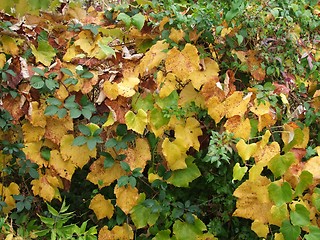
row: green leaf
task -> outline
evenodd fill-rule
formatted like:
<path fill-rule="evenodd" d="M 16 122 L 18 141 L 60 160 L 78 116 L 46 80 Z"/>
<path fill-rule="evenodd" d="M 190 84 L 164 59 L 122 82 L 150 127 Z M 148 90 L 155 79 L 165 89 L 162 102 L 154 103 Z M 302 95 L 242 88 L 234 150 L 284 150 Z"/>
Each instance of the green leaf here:
<path fill-rule="evenodd" d="M 118 142 L 116 139 L 112 138 L 106 141 L 108 142 L 105 143 L 105 147 L 110 148 L 112 148 L 116 146 Z"/>
<path fill-rule="evenodd" d="M 154 102 L 153 97 L 151 93 L 149 93 L 145 96 L 143 96 L 139 93 L 137 92 L 132 98 L 132 108 L 136 113 L 139 109 L 143 109 L 146 112 L 153 109 L 154 107 Z"/>
<path fill-rule="evenodd" d="M 86 30 L 90 30 L 94 35 L 95 36 L 97 35 L 99 31 L 97 30 L 101 27 L 99 25 L 89 24 L 82 27 L 82 28 Z"/>
<path fill-rule="evenodd" d="M 128 183 L 130 184 L 132 188 L 135 188 L 136 186 L 136 182 L 137 184 L 136 179 L 136 178 L 132 176 L 129 176 Z"/>
<path fill-rule="evenodd" d="M 165 117 L 165 116 L 162 110 L 156 107 L 152 109 L 150 113 L 150 123 L 157 129 L 165 125 L 167 125 L 170 120 L 170 118 Z"/>
<path fill-rule="evenodd" d="M 310 213 L 306 208 L 306 207 L 301 204 L 296 204 L 295 206 L 295 210 L 290 212 L 290 217 L 291 221 L 294 226 L 298 226 L 302 227 L 305 226 L 309 226 L 310 224 Z"/>
<path fill-rule="evenodd" d="M 51 153 L 51 149 L 47 147 L 42 147 L 40 151 L 41 157 L 47 161 L 51 160 L 50 159 Z"/>
<path fill-rule="evenodd" d="M 92 111 L 88 109 L 84 108 L 83 108 L 81 112 L 81 113 L 85 118 L 89 120 L 92 116 Z"/>
<path fill-rule="evenodd" d="M 140 109 L 139 109 L 137 114 L 134 114 L 130 109 L 125 115 L 125 121 L 128 128 L 140 134 L 143 134 L 147 124 L 147 114 L 144 110 Z"/>
<path fill-rule="evenodd" d="M 49 67 L 53 59 L 56 55 L 56 53 L 54 49 L 48 42 L 43 40 L 39 40 L 38 43 L 38 47 L 36 50 L 35 46 L 31 44 L 32 53 L 35 57 L 36 58 L 36 62 L 40 62 L 44 65 Z"/>
<path fill-rule="evenodd" d="M 310 226 L 309 229 L 310 233 L 306 235 L 304 235 L 304 239 L 307 240 L 319 240 L 320 238 L 320 231 L 319 227 L 315 226 Z"/>
<path fill-rule="evenodd" d="M 52 116 L 56 114 L 58 112 L 59 108 L 57 106 L 53 105 L 48 105 L 50 106 L 47 106 L 44 112 L 44 115 L 48 116 Z"/>
<path fill-rule="evenodd" d="M 33 75 L 35 76 L 32 76 L 30 80 L 30 84 L 33 88 L 38 89 L 39 89 L 43 88 L 45 83 L 41 76 Z"/>
<path fill-rule="evenodd" d="M 294 196 L 302 196 L 303 192 L 307 189 L 307 187 L 311 185 L 313 181 L 313 176 L 310 172 L 306 171 L 302 171 L 300 175 L 299 180 L 300 180 L 297 186 L 296 187 Z"/>
<path fill-rule="evenodd" d="M 41 76 L 44 76 L 45 74 L 45 73 L 42 69 L 34 67 L 35 68 L 32 68 L 33 71 Z"/>
<path fill-rule="evenodd" d="M 150 208 L 145 207 L 144 205 L 139 204 L 132 208 L 130 215 L 132 220 L 134 224 L 137 229 L 143 228 L 148 225 L 151 226 L 155 224 L 158 219 L 160 214 L 158 213 L 152 213 Z"/>
<path fill-rule="evenodd" d="M 271 183 L 268 188 L 269 195 L 271 200 L 277 205 L 275 206 L 280 206 L 284 203 L 287 203 L 292 201 L 292 191 L 291 186 L 288 182 L 284 182 L 281 187 L 275 183 Z"/>
<path fill-rule="evenodd" d="M 28 172 L 30 176 L 34 179 L 39 179 L 39 175 L 38 171 L 34 168 L 29 168 L 29 172 Z"/>
<path fill-rule="evenodd" d="M 281 226 L 280 231 L 283 235 L 285 239 L 286 240 L 292 240 L 296 239 L 300 236 L 301 230 L 299 226 L 293 226 L 290 222 L 289 220 L 284 220 Z"/>
<path fill-rule="evenodd" d="M 156 103 L 161 109 L 165 109 L 169 107 L 174 108 L 174 109 L 178 107 L 178 104 L 179 96 L 176 90 L 170 93 L 170 95 L 164 98 L 160 98 L 159 96 L 155 96 L 156 98 Z"/>
<path fill-rule="evenodd" d="M 248 169 L 248 167 L 247 166 L 241 167 L 239 163 L 236 163 L 234 167 L 233 168 L 233 177 L 232 181 L 236 180 L 240 180 L 238 181 L 242 180 L 243 177 L 246 173 Z"/>
<path fill-rule="evenodd" d="M 81 110 L 80 110 L 76 108 L 72 108 L 71 110 L 70 108 L 70 117 L 74 119 L 80 117 L 81 115 Z"/>
<path fill-rule="evenodd" d="M 123 161 L 120 161 L 120 164 L 121 168 L 127 172 L 130 172 L 130 167 L 128 163 Z"/>
<path fill-rule="evenodd" d="M 57 114 L 60 119 L 64 118 L 67 114 L 67 110 L 64 108 L 62 108 L 58 110 Z"/>
<path fill-rule="evenodd" d="M 136 27 L 137 27 L 138 30 L 141 30 L 143 28 L 145 21 L 145 17 L 140 13 L 136 14 L 132 17 L 132 24 Z"/>
<path fill-rule="evenodd" d="M 124 124 L 119 124 L 116 129 L 116 132 L 118 136 L 125 136 L 127 133 L 127 126 Z"/>
<path fill-rule="evenodd" d="M 154 240 L 169 240 L 171 239 L 170 234 L 171 236 L 171 231 L 169 230 L 162 230 L 158 232 L 154 238 L 151 239 Z"/>
<path fill-rule="evenodd" d="M 71 84 L 74 85 L 78 83 L 78 80 L 75 78 L 68 78 L 64 80 L 64 84 L 69 85 L 67 84 Z"/>
<path fill-rule="evenodd" d="M 47 98 L 46 100 L 48 104 L 56 106 L 59 106 L 63 103 L 61 101 L 55 98 L 51 97 L 52 98 Z"/>
<path fill-rule="evenodd" d="M 90 138 L 87 142 L 87 145 L 90 150 L 93 150 L 95 148 L 97 143 L 101 143 L 103 142 L 101 138 L 99 137 L 92 137 L 94 138 Z"/>
<path fill-rule="evenodd" d="M 119 187 L 124 186 L 126 186 L 127 185 L 129 181 L 129 177 L 127 176 L 122 176 L 118 179 L 117 183 Z"/>
<path fill-rule="evenodd" d="M 117 20 L 122 21 L 124 22 L 127 28 L 131 25 L 131 17 L 128 15 L 124 13 L 120 13 L 117 17 Z"/>
<path fill-rule="evenodd" d="M 200 176 L 201 176 L 201 173 L 196 164 L 193 163 L 194 159 L 193 157 L 188 157 L 186 160 L 187 168 L 173 171 L 171 177 L 166 181 L 169 183 L 175 185 L 173 186 L 182 187 L 189 187 L 189 183 L 191 182 Z"/>
<path fill-rule="evenodd" d="M 283 149 L 284 152 L 288 152 L 290 150 L 297 144 L 301 143 L 303 141 L 304 137 L 303 131 L 299 128 L 298 128 L 294 130 L 294 137 Z"/>
<path fill-rule="evenodd" d="M 60 71 L 66 75 L 73 76 L 73 74 L 69 69 L 65 68 L 61 68 L 60 70 L 62 70 Z"/>
<path fill-rule="evenodd" d="M 85 72 L 80 75 L 80 77 L 86 79 L 90 79 L 94 77 L 93 73 L 92 73 L 88 71 Z"/>
<path fill-rule="evenodd" d="M 104 162 L 104 168 L 109 168 L 113 166 L 115 162 L 114 158 L 112 157 L 110 153 L 104 152 L 100 154 L 105 157 Z"/>
<path fill-rule="evenodd" d="M 115 56 L 116 54 L 115 50 L 111 47 L 107 45 L 109 44 L 103 39 L 105 38 L 101 39 L 102 40 L 98 41 L 98 45 L 103 52 L 107 57 L 111 56 Z"/>
<path fill-rule="evenodd" d="M 288 169 L 295 160 L 295 157 L 293 153 L 292 152 L 288 152 L 283 155 L 278 155 L 274 157 L 269 161 L 268 166 L 275 176 L 277 178 L 283 175 Z"/>
<path fill-rule="evenodd" d="M 79 136 L 77 137 L 73 140 L 73 144 L 72 145 L 76 146 L 80 146 L 86 144 L 87 140 L 88 139 L 84 136 Z"/>
<path fill-rule="evenodd" d="M 86 136 L 91 136 L 91 131 L 89 127 L 85 125 L 81 124 L 77 126 L 79 127 L 78 128 L 80 132 Z"/>
<path fill-rule="evenodd" d="M 46 79 L 45 82 L 46 87 L 50 90 L 52 90 L 59 87 L 59 86 L 58 82 L 53 79 Z"/>
<path fill-rule="evenodd" d="M 205 225 L 201 220 L 197 219 L 195 219 L 194 224 L 186 223 L 188 222 L 183 222 L 179 220 L 176 220 L 173 226 L 173 233 L 175 234 L 176 238 L 180 240 L 185 239 L 197 239 L 198 236 L 203 234 L 201 233 L 206 230 L 206 226 Z"/>
<path fill-rule="evenodd" d="M 311 200 L 312 200 L 312 204 L 316 207 L 317 211 L 320 211 L 320 190 L 319 188 L 315 188 L 312 195 Z"/>
<path fill-rule="evenodd" d="M 79 104 L 75 102 L 75 95 L 72 95 L 70 96 L 65 100 L 64 107 L 68 109 L 79 108 Z"/>

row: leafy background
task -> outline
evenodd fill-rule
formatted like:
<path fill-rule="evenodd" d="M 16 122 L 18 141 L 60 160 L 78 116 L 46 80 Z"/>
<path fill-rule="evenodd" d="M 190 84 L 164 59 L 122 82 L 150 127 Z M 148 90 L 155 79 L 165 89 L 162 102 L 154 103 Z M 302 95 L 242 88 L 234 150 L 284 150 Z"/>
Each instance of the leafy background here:
<path fill-rule="evenodd" d="M 320 177 L 319 118 L 319 21 L 320 5 L 315 1 L 222 1 L 211 3 L 204 1 L 149 1 L 145 0 L 125 2 L 72 2 L 20 0 L 0 3 L 0 8 L 4 10 L 0 16 L 0 70 L 1 74 L 0 95 L 0 144 L 1 239 L 261 239 L 319 239 L 320 190 L 318 186 Z"/>

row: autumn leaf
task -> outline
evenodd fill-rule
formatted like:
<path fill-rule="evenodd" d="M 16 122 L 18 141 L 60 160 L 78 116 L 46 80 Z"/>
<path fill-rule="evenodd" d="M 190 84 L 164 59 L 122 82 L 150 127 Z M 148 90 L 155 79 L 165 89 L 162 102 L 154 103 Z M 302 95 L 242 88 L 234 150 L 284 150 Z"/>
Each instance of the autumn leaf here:
<path fill-rule="evenodd" d="M 261 237 L 266 238 L 269 232 L 269 226 L 266 224 L 259 222 L 261 221 L 256 220 L 252 223 L 251 227 L 251 231 L 252 230 L 259 236 L 257 237 Z"/>
<path fill-rule="evenodd" d="M 2 200 L 3 201 L 6 203 L 6 206 L 3 206 L 2 211 L 4 214 L 8 214 L 10 211 L 16 207 L 16 202 L 12 195 L 16 195 L 20 194 L 20 189 L 17 183 L 11 182 L 8 187 L 3 186 L 3 185 L 4 184 L 0 183 L 0 189 Z"/>
<path fill-rule="evenodd" d="M 131 211 L 133 207 L 137 205 L 139 196 L 138 189 L 136 188 L 132 188 L 131 185 L 126 185 L 128 186 L 124 186 L 120 187 L 116 186 L 115 185 L 114 192 L 116 196 L 116 202 L 118 207 L 120 207 L 123 212 L 127 214 Z"/>
<path fill-rule="evenodd" d="M 50 156 L 49 164 L 50 168 L 54 169 L 59 175 L 59 176 L 68 180 L 71 181 L 71 179 L 75 171 L 76 167 L 76 165 L 69 160 L 68 161 L 64 161 L 59 151 L 57 150 L 53 150 L 50 152 L 51 158 Z"/>
<path fill-rule="evenodd" d="M 98 220 L 102 219 L 106 217 L 109 219 L 111 219 L 114 213 L 114 207 L 110 199 L 106 200 L 103 195 L 99 194 L 95 195 L 97 196 L 94 196 L 90 203 L 89 208 L 93 210 Z"/>
<path fill-rule="evenodd" d="M 81 146 L 74 146 L 73 144 L 74 136 L 69 134 L 68 135 L 64 135 L 61 140 L 60 147 L 60 149 L 61 155 L 64 161 L 70 161 L 78 167 L 81 168 L 88 162 L 91 157 L 96 157 L 96 148 L 92 150 L 89 150 L 86 144 Z"/>
<path fill-rule="evenodd" d="M 244 140 L 242 139 L 240 139 L 236 145 L 236 146 L 238 153 L 244 162 L 245 162 L 251 158 L 256 151 L 257 149 L 257 144 L 255 143 L 250 144 L 246 144 Z"/>
<path fill-rule="evenodd" d="M 205 101 L 203 95 L 201 95 L 201 93 L 195 90 L 191 82 L 182 89 L 179 95 L 179 99 L 178 104 L 180 106 L 185 107 L 192 103 L 192 102 L 197 106 L 201 108 L 205 108 Z"/>
<path fill-rule="evenodd" d="M 30 101 L 30 106 L 29 106 L 27 118 L 33 126 L 40 127 L 44 128 L 46 125 L 46 117 L 44 114 L 45 109 L 45 105 L 44 104 L 39 106 L 39 103 L 35 101 L 31 102 Z"/>
<path fill-rule="evenodd" d="M 48 161 L 47 161 L 43 158 L 42 157 L 40 153 L 41 152 L 41 148 L 43 145 L 44 144 L 40 141 L 36 141 L 38 142 L 29 142 L 25 143 L 25 148 L 24 146 L 23 151 L 28 159 L 37 164 L 41 167 L 44 166 L 48 166 Z"/>
<path fill-rule="evenodd" d="M 198 51 L 196 47 L 188 43 L 187 43 L 184 48 L 181 52 L 176 48 L 175 47 L 169 51 L 167 57 L 165 61 L 165 67 L 167 72 L 171 72 L 175 74 L 183 83 L 186 83 L 191 73 L 199 69 L 200 59 L 198 53 Z"/>
<path fill-rule="evenodd" d="M 104 165 L 104 159 L 105 158 L 101 157 L 100 158 L 94 161 L 90 167 L 90 171 L 88 175 L 87 176 L 87 180 L 97 185 L 98 185 L 99 189 L 104 188 L 102 187 L 108 186 L 123 175 L 126 175 L 126 173 L 122 168 L 119 163 L 120 162 L 116 162 L 109 168 L 105 168 Z"/>
<path fill-rule="evenodd" d="M 135 72 L 140 75 L 143 76 L 145 72 L 146 73 L 151 72 L 151 70 L 159 65 L 161 61 L 165 59 L 167 55 L 167 53 L 163 50 L 167 50 L 169 46 L 170 45 L 163 40 L 162 41 L 158 41 L 155 45 L 153 45 L 141 60 L 139 65 L 136 67 Z"/>
<path fill-rule="evenodd" d="M 111 230 L 109 230 L 107 226 L 102 227 L 99 232 L 98 236 L 98 240 L 116 239 L 119 240 L 133 240 L 134 238 L 134 233 L 130 225 L 129 225 L 125 223 L 121 226 L 116 226 Z"/>
<path fill-rule="evenodd" d="M 172 142 L 167 138 L 165 138 L 162 144 L 162 150 L 163 154 L 165 157 L 169 167 L 172 170 L 184 169 L 188 167 L 185 161 L 187 157 L 186 150 L 187 152 L 187 148 L 184 147 L 185 143 L 181 140 L 175 140 Z"/>
<path fill-rule="evenodd" d="M 224 125 L 225 128 L 228 133 L 232 133 L 234 138 L 241 138 L 245 140 L 249 140 L 250 136 L 251 124 L 249 118 L 244 119 L 240 116 L 238 115 L 236 115 L 228 119 Z"/>
<path fill-rule="evenodd" d="M 233 168 L 233 177 L 232 181 L 237 180 L 242 180 L 243 176 L 245 175 L 248 170 L 248 167 L 247 166 L 241 167 L 239 163 L 236 163 L 234 167 Z"/>
<path fill-rule="evenodd" d="M 69 131 L 73 131 L 73 122 L 70 116 L 69 117 L 68 115 L 63 118 L 59 118 L 55 116 L 53 117 L 47 117 L 46 121 L 46 125 L 45 130 L 46 128 L 45 134 L 45 138 L 46 138 L 57 144 L 61 144 L 62 138 L 66 136 L 68 132 Z"/>
<path fill-rule="evenodd" d="M 44 40 L 39 40 L 38 43 L 38 48 L 37 48 L 33 45 L 30 46 L 32 50 L 32 54 L 35 56 L 36 60 L 36 62 L 40 62 L 44 65 L 49 67 L 53 59 L 56 55 L 55 49 L 46 41 Z"/>
<path fill-rule="evenodd" d="M 183 41 L 185 34 L 185 32 L 184 31 L 180 29 L 181 30 L 178 30 L 174 28 L 172 28 L 170 32 L 169 38 L 173 41 L 177 43 L 180 43 L 178 42 Z"/>
<path fill-rule="evenodd" d="M 135 114 L 131 111 L 128 111 L 125 115 L 125 119 L 128 129 L 131 129 L 136 132 L 140 134 L 143 134 L 147 124 L 147 114 L 144 110 L 140 109 L 139 109 L 137 114 Z"/>
<path fill-rule="evenodd" d="M 270 212 L 272 205 L 273 205 L 269 199 L 268 194 L 268 185 L 270 184 L 270 180 L 265 177 L 260 176 L 259 178 L 255 179 L 255 181 L 247 180 L 243 183 L 235 190 L 233 194 L 237 199 L 236 205 L 237 209 L 234 211 L 233 216 L 241 217 L 253 220 L 256 220 L 262 223 L 268 223 L 271 216 Z"/>
<path fill-rule="evenodd" d="M 254 106 L 250 108 L 250 111 L 257 115 L 258 117 L 258 131 L 263 131 L 261 130 L 265 127 L 268 127 L 274 125 L 276 121 L 277 120 L 275 115 L 271 108 L 270 103 L 267 101 L 259 103 L 258 102 L 256 98 L 254 101 Z"/>
<path fill-rule="evenodd" d="M 19 51 L 19 47 L 17 46 L 17 42 L 12 38 L 11 37 L 6 35 L 2 35 L 0 41 L 2 45 L 3 51 L 5 53 L 11 55 L 18 55 Z"/>
<path fill-rule="evenodd" d="M 45 133 L 45 129 L 42 127 L 36 127 L 32 125 L 28 122 L 25 122 L 22 126 L 23 133 L 24 137 L 24 141 L 27 142 L 38 142 L 41 140 Z"/>

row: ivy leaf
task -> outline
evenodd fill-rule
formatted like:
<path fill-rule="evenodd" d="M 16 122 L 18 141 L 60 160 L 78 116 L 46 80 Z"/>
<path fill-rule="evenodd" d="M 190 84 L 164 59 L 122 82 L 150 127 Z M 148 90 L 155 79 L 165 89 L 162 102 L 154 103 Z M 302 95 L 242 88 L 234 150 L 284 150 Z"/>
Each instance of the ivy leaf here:
<path fill-rule="evenodd" d="M 296 239 L 300 236 L 301 230 L 299 226 L 293 226 L 290 222 L 289 220 L 285 220 L 282 224 L 280 231 L 283 235 L 285 239 L 286 240 L 291 240 Z"/>
<path fill-rule="evenodd" d="M 280 206 L 284 203 L 287 203 L 292 201 L 292 192 L 291 185 L 287 182 L 285 182 L 280 186 L 274 182 L 269 185 L 268 190 L 270 198 L 275 202 L 276 206 Z"/>
<path fill-rule="evenodd" d="M 132 17 L 132 25 L 136 26 L 138 30 L 141 30 L 143 28 L 145 21 L 145 17 L 140 13 L 136 14 Z"/>
<path fill-rule="evenodd" d="M 310 224 L 310 213 L 306 208 L 306 207 L 301 204 L 296 204 L 295 206 L 295 210 L 290 212 L 290 217 L 291 221 L 294 226 L 298 226 L 302 227 L 305 226 L 309 226 Z"/>
<path fill-rule="evenodd" d="M 42 64 L 49 67 L 53 59 L 56 55 L 56 53 L 54 49 L 47 41 L 41 40 L 39 41 L 38 42 L 38 48 L 31 44 L 32 53 L 35 57 L 37 62 L 41 62 Z"/>

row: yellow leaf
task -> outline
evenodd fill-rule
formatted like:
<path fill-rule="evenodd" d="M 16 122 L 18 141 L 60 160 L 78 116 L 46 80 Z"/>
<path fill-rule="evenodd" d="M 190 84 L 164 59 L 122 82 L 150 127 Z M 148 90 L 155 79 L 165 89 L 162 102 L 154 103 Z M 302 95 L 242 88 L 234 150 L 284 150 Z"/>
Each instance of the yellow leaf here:
<path fill-rule="evenodd" d="M 261 223 L 260 221 L 256 220 L 252 223 L 251 227 L 251 231 L 252 230 L 259 236 L 257 237 L 261 237 L 266 238 L 269 232 L 269 228 L 267 224 Z"/>
<path fill-rule="evenodd" d="M 26 158 L 39 165 L 40 167 L 45 166 L 45 167 L 48 166 L 48 161 L 47 161 L 41 157 L 40 152 L 40 150 L 43 145 L 44 144 L 40 141 L 36 141 L 38 142 L 31 142 L 25 143 L 25 148 L 24 146 L 23 151 L 26 155 Z"/>
<path fill-rule="evenodd" d="M 226 112 L 226 117 L 229 118 L 236 115 L 243 116 L 247 110 L 248 102 L 249 104 L 251 94 L 249 94 L 243 98 L 243 93 L 239 91 L 235 91 L 234 93 L 225 100 L 224 105 Z"/>
<path fill-rule="evenodd" d="M 23 133 L 24 137 L 24 141 L 28 143 L 29 142 L 38 142 L 41 140 L 45 133 L 45 129 L 42 127 L 38 127 L 32 126 L 29 122 L 25 122 L 22 126 Z"/>
<path fill-rule="evenodd" d="M 162 178 L 157 174 L 153 173 L 149 173 L 148 176 L 148 181 L 151 183 L 158 179 L 161 180 Z"/>
<path fill-rule="evenodd" d="M 4 187 L 1 182 L 0 185 L 0 191 L 1 195 L 0 196 L 2 196 L 5 198 L 1 200 L 6 203 L 6 206 L 3 207 L 2 211 L 4 214 L 8 214 L 10 211 L 16 207 L 15 199 L 11 196 L 14 195 L 18 195 L 20 194 L 20 190 L 18 185 L 15 183 L 13 182 L 12 181 L 8 187 Z"/>
<path fill-rule="evenodd" d="M 294 131 L 299 127 L 295 124 L 287 123 L 289 124 L 284 124 L 283 129 L 284 127 L 284 131 L 282 133 L 282 139 L 285 145 L 286 145 L 292 141 L 295 136 L 295 132 Z M 305 127 L 302 129 L 303 137 L 302 139 L 298 139 L 299 141 L 298 143 L 293 146 L 296 148 L 306 148 L 308 144 L 309 140 L 309 128 L 307 127 Z"/>
<path fill-rule="evenodd" d="M 113 112 L 111 111 L 110 111 L 106 122 L 102 125 L 103 128 L 111 126 L 115 123 L 115 117 Z"/>
<path fill-rule="evenodd" d="M 46 105 L 41 105 L 43 106 L 39 107 L 39 103 L 35 101 L 33 101 L 32 103 L 31 101 L 29 108 L 27 118 L 33 126 L 36 126 L 44 128 L 46 125 L 46 118 L 44 114 L 45 106 Z"/>
<path fill-rule="evenodd" d="M 241 140 L 236 144 L 236 147 L 238 151 L 239 156 L 241 157 L 244 162 L 246 162 L 248 160 L 253 156 L 257 149 L 257 144 L 255 143 L 250 144 L 246 144 L 244 140 L 243 139 L 239 139 Z"/>
<path fill-rule="evenodd" d="M 173 91 L 177 89 L 178 83 L 177 83 L 175 74 L 171 73 L 169 73 L 164 77 L 162 71 L 159 71 L 157 77 L 157 81 L 159 92 L 159 94 L 160 98 L 164 98 L 170 95 L 172 92 Z"/>
<path fill-rule="evenodd" d="M 130 148 L 120 152 L 122 153 L 120 154 L 125 154 L 126 156 L 125 160 L 123 161 L 127 162 L 132 170 L 137 168 L 141 168 L 142 170 L 140 171 L 143 171 L 145 167 L 148 160 L 151 160 L 151 154 L 149 145 L 147 140 L 142 138 L 138 138 L 135 143 L 135 147 L 134 149 L 130 149 Z"/>
<path fill-rule="evenodd" d="M 98 240 L 133 240 L 134 238 L 134 234 L 132 228 L 128 224 L 124 223 L 123 226 L 116 226 L 111 230 L 109 230 L 107 226 L 105 226 L 99 230 Z"/>
<path fill-rule="evenodd" d="M 204 65 L 203 70 L 196 70 L 192 72 L 189 76 L 193 85 L 195 89 L 200 90 L 200 89 L 204 84 L 217 78 L 219 74 L 219 66 L 216 61 L 215 61 L 210 58 L 205 58 L 203 62 Z"/>
<path fill-rule="evenodd" d="M 175 135 L 176 141 L 178 141 L 183 144 L 184 149 L 188 149 L 192 146 L 195 150 L 199 151 L 200 145 L 200 141 L 199 143 L 198 137 L 202 135 L 202 131 L 200 125 L 200 123 L 194 118 L 193 117 L 189 117 L 184 125 L 178 124 L 180 125 L 176 125 L 175 130 Z"/>
<path fill-rule="evenodd" d="M 271 210 L 271 214 L 270 223 L 271 224 L 281 227 L 283 221 L 287 219 L 289 219 L 289 213 L 286 202 L 280 206 L 275 206 L 277 205 L 272 206 Z"/>
<path fill-rule="evenodd" d="M 73 131 L 73 121 L 70 116 L 67 115 L 66 117 L 60 119 L 57 117 L 48 117 L 46 121 L 47 121 L 46 128 L 45 137 L 53 142 L 57 144 L 60 144 L 62 139 L 68 132 L 69 131 Z"/>
<path fill-rule="evenodd" d="M 89 208 L 93 210 L 98 220 L 102 219 L 106 217 L 109 219 L 111 219 L 114 213 L 114 207 L 110 199 L 106 200 L 104 196 L 100 194 L 97 194 L 91 201 L 89 207 Z"/>
<path fill-rule="evenodd" d="M 35 179 L 31 181 L 32 188 L 33 192 L 34 195 L 38 195 L 48 202 L 50 202 L 55 198 L 61 201 L 61 197 L 58 188 L 63 188 L 63 185 L 61 179 L 57 176 L 55 175 L 51 172 L 47 170 L 45 175 L 40 174 L 40 175 L 39 179 Z"/>
<path fill-rule="evenodd" d="M 260 148 L 259 142 L 257 143 L 258 147 L 257 151 L 255 152 L 253 156 L 256 162 L 260 162 L 261 161 L 267 164 L 269 161 L 270 160 L 277 155 L 280 154 L 280 147 L 278 143 L 277 142 L 273 142 L 269 145 L 267 145 L 262 148 Z"/>
<path fill-rule="evenodd" d="M 13 38 L 9 37 L 11 36 L 3 35 L 0 41 L 1 41 L 4 53 L 8 54 L 9 55 L 18 55 L 19 51 L 19 47 L 18 47 L 16 42 Z"/>
<path fill-rule="evenodd" d="M 59 151 L 57 150 L 52 150 L 51 153 L 49 162 L 49 166 L 55 170 L 59 175 L 59 176 L 71 181 L 72 175 L 74 174 L 76 166 L 70 161 L 64 161 Z"/>
<path fill-rule="evenodd" d="M 109 81 L 105 81 L 103 84 L 103 91 L 107 97 L 111 100 L 115 100 L 119 95 L 118 86 L 116 83 L 112 83 Z"/>
<path fill-rule="evenodd" d="M 179 99 L 178 104 L 183 107 L 188 105 L 192 102 L 194 102 L 196 106 L 203 108 L 205 108 L 205 104 L 204 97 L 199 93 L 201 92 L 196 91 L 191 83 L 187 84 L 182 90 L 179 95 Z"/>
<path fill-rule="evenodd" d="M 314 179 L 319 180 L 320 180 L 320 156 L 316 156 L 311 158 L 305 163 L 303 170 L 309 171 L 313 176 Z"/>
<path fill-rule="evenodd" d="M 118 91 L 119 95 L 126 97 L 131 97 L 136 93 L 135 88 L 140 82 L 140 79 L 137 77 L 129 77 L 127 78 L 123 78 L 123 80 L 119 83 L 117 84 L 118 88 Z"/>
<path fill-rule="evenodd" d="M 145 72 L 147 73 L 149 72 L 160 64 L 160 62 L 166 58 L 167 54 L 164 50 L 167 50 L 169 46 L 170 45 L 163 40 L 162 41 L 158 41 L 155 45 L 154 44 L 141 60 L 140 63 L 135 70 L 136 73 L 142 76 L 143 76 Z"/>
<path fill-rule="evenodd" d="M 68 134 L 70 135 L 64 135 L 61 140 L 60 147 L 60 149 L 61 155 L 64 161 L 70 161 L 78 167 L 81 168 L 89 161 L 91 157 L 96 157 L 96 148 L 92 149 L 94 150 L 89 150 L 89 149 L 86 144 L 81 146 L 74 146 L 73 143 L 74 138 L 73 135 Z"/>
<path fill-rule="evenodd" d="M 125 115 L 125 119 L 128 129 L 131 129 L 136 132 L 140 134 L 143 134 L 147 124 L 147 114 L 143 109 L 139 109 L 137 114 L 135 114 L 131 111 L 128 111 Z"/>
<path fill-rule="evenodd" d="M 81 31 L 78 36 L 78 41 L 77 39 L 74 43 L 74 45 L 80 47 L 81 50 L 88 54 L 90 54 L 94 47 L 94 40 L 93 40 L 91 31 L 87 30 L 83 30 L 85 31 Z"/>
<path fill-rule="evenodd" d="M 285 240 L 283 235 L 281 234 L 283 233 L 275 233 L 274 238 L 274 240 Z"/>
<path fill-rule="evenodd" d="M 6 62 L 6 57 L 4 53 L 0 53 L 0 68 L 2 69 L 4 66 Z"/>
<path fill-rule="evenodd" d="M 233 133 L 234 138 L 241 138 L 245 140 L 249 140 L 250 136 L 251 126 L 250 121 L 248 118 L 244 119 L 238 115 L 237 115 L 228 119 L 224 125 L 225 128 L 227 132 L 232 133 Z"/>
<path fill-rule="evenodd" d="M 187 155 L 186 153 L 187 149 L 183 146 L 185 145 L 183 142 L 175 140 L 172 142 L 167 138 L 166 137 L 162 144 L 162 150 L 163 154 L 165 157 L 169 167 L 172 170 L 184 169 L 187 168 L 186 162 L 185 162 Z"/>
<path fill-rule="evenodd" d="M 184 38 L 185 34 L 183 30 L 179 29 L 181 30 L 178 30 L 174 28 L 172 28 L 170 33 L 169 38 L 173 41 L 177 43 L 179 43 L 179 42 L 184 40 Z"/>
<path fill-rule="evenodd" d="M 276 118 L 275 114 L 271 108 L 269 102 L 258 103 L 257 99 L 255 99 L 254 104 L 254 106 L 250 108 L 250 111 L 257 115 L 258 117 L 258 131 L 263 131 L 261 130 L 265 127 L 268 127 L 274 125 L 277 119 Z"/>
<path fill-rule="evenodd" d="M 74 45 L 73 45 L 69 47 L 68 47 L 66 52 L 65 55 L 64 55 L 62 60 L 66 62 L 70 62 L 73 58 L 77 57 L 81 52 L 80 48 Z"/>
<path fill-rule="evenodd" d="M 50 66 L 51 63 L 53 59 L 56 55 L 55 49 L 50 45 L 48 41 L 43 40 L 39 40 L 38 43 L 38 48 L 36 48 L 32 43 L 30 46 L 31 50 L 32 48 L 32 53 L 35 57 L 36 58 L 36 62 L 39 62 L 46 66 Z"/>
<path fill-rule="evenodd" d="M 223 102 L 220 102 L 220 100 L 218 97 L 214 96 L 213 96 L 208 100 L 206 101 L 206 105 L 208 109 L 208 114 L 212 117 L 216 124 L 218 124 L 224 116 L 226 112 L 226 110 Z"/>
<path fill-rule="evenodd" d="M 260 175 L 264 167 L 267 166 L 267 163 L 262 161 L 259 162 L 253 165 L 249 171 L 249 179 L 250 181 L 254 181 L 262 176 Z"/>
<path fill-rule="evenodd" d="M 268 186 L 270 184 L 270 180 L 268 178 L 260 176 L 254 180 L 256 181 L 247 180 L 243 183 L 234 191 L 233 196 L 237 197 L 236 208 L 237 208 L 233 214 L 233 216 L 241 217 L 253 220 L 261 221 L 259 222 L 264 223 L 268 223 L 271 216 L 270 211 L 273 205 L 269 199 Z"/>
<path fill-rule="evenodd" d="M 99 189 L 104 188 L 102 187 L 108 186 L 112 183 L 117 179 L 124 175 L 126 175 L 126 173 L 121 167 L 119 163 L 120 162 L 115 162 L 113 166 L 109 168 L 105 168 L 104 165 L 104 159 L 105 158 L 101 157 L 100 158 L 93 162 L 93 163 L 90 167 L 90 172 L 87 176 L 87 180 L 97 185 L 98 185 Z"/>
<path fill-rule="evenodd" d="M 269 141 L 269 139 L 271 135 L 270 131 L 268 129 L 262 137 L 260 141 L 256 143 L 258 144 L 258 146 L 260 149 L 265 147 Z"/>
<path fill-rule="evenodd" d="M 167 72 L 171 72 L 175 74 L 183 83 L 186 83 L 189 78 L 189 75 L 194 71 L 200 70 L 199 69 L 200 59 L 199 57 L 197 48 L 193 45 L 187 43 L 184 48 L 181 52 L 176 48 L 175 47 L 169 51 L 165 62 L 165 67 Z"/>
<path fill-rule="evenodd" d="M 137 205 L 139 196 L 138 189 L 136 188 L 132 188 L 131 185 L 126 185 L 128 186 L 124 186 L 120 187 L 116 186 L 115 185 L 114 192 L 116 196 L 116 203 L 118 207 L 120 207 L 123 212 L 127 214 L 130 212 L 133 207 Z"/>

